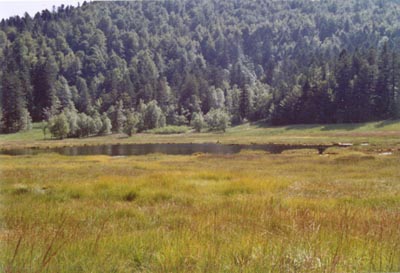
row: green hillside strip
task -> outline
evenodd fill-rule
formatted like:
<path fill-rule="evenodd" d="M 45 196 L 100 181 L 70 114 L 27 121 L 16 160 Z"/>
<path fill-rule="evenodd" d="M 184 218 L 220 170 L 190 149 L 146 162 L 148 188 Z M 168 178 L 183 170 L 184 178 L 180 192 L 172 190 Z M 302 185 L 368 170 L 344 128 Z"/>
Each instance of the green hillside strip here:
<path fill-rule="evenodd" d="M 0 83 L 1 133 L 13 133 L 29 129 L 32 122 L 49 121 L 49 130 L 55 138 L 82 137 L 123 132 L 129 134 L 151 130 L 166 126 L 191 126 L 201 129 L 203 120 L 209 128 L 223 131 L 231 125 L 268 120 L 271 125 L 303 124 L 355 123 L 400 118 L 400 21 L 396 19 L 400 13 L 400 2 L 394 0 L 302 1 L 282 1 L 178 0 L 174 1 L 91 1 L 78 7 L 64 6 L 55 8 L 53 12 L 46 10 L 33 16 L 14 17 L 0 21 Z M 289 126 L 286 130 L 296 130 L 299 126 Z M 320 131 L 332 129 L 329 125 Z M 346 125 L 342 129 L 353 130 Z"/>

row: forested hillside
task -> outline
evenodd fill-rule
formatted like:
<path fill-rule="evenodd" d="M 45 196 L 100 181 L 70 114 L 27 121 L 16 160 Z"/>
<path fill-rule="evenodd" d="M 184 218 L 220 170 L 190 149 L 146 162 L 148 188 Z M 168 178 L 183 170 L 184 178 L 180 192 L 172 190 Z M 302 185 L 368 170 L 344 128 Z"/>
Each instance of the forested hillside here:
<path fill-rule="evenodd" d="M 354 122 L 400 117 L 400 2 L 388 0 L 359 0 L 283 1 L 261 0 L 254 1 L 232 0 L 171 0 L 166 1 L 104 2 L 83 3 L 80 7 L 62 6 L 30 16 L 8 18 L 0 22 L 1 110 L 2 131 L 8 133 L 28 129 L 31 121 L 51 120 L 55 123 L 67 122 L 69 135 L 81 136 L 108 132 L 111 128 L 118 133 L 129 126 L 129 132 L 145 130 L 170 124 L 179 125 L 201 122 L 203 116 L 209 113 L 209 118 L 224 116 L 234 125 L 244 121 L 266 120 L 273 124 Z"/>

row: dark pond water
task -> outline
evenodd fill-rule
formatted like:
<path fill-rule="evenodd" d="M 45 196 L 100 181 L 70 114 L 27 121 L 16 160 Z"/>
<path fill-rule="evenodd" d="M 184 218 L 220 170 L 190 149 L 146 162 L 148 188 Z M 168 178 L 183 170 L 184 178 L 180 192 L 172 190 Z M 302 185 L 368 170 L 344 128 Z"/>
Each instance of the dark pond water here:
<path fill-rule="evenodd" d="M 229 145 L 225 144 L 209 143 L 198 144 L 190 143 L 186 143 L 184 144 L 127 144 L 109 145 L 87 146 L 63 147 L 59 148 L 37 149 L 17 149 L 0 151 L 0 154 L 13 155 L 33 155 L 41 153 L 50 153 L 54 152 L 59 154 L 71 156 L 82 155 L 103 155 L 118 156 L 141 155 L 156 153 L 175 155 L 190 155 L 196 153 L 223 154 L 232 154 L 239 153 L 242 149 L 253 150 L 259 150 L 277 154 L 281 153 L 286 150 L 301 149 L 315 149 L 321 154 L 328 148 L 336 145 L 300 145 L 278 144 L 269 144 L 239 145 L 233 144 Z"/>

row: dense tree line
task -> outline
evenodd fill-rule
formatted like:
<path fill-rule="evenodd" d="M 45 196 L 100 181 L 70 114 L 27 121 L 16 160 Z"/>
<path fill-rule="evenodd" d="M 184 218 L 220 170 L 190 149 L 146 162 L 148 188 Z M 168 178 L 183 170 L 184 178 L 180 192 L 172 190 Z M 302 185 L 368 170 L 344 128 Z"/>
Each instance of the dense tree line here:
<path fill-rule="evenodd" d="M 206 121 L 211 128 L 224 130 L 228 124 L 237 124 L 246 121 L 266 120 L 274 124 L 352 122 L 358 122 L 399 117 L 400 111 L 400 42 L 400 2 L 393 0 L 359 0 L 283 1 L 261 0 L 254 1 L 180 0 L 163 1 L 113 2 L 85 3 L 80 7 L 63 6 L 31 16 L 13 17 L 0 22 L 0 71 L 1 129 L 7 133 L 29 129 L 31 122 L 48 121 L 51 128 L 62 131 L 61 137 L 103 134 L 109 131 L 132 133 L 166 125 L 191 125 L 201 131 Z"/>

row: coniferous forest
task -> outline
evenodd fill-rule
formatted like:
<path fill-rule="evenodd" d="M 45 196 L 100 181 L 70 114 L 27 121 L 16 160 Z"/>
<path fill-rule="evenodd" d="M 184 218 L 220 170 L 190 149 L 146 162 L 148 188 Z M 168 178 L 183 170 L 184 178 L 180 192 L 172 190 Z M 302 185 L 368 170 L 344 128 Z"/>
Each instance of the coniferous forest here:
<path fill-rule="evenodd" d="M 228 124 L 239 124 L 246 121 L 265 121 L 274 125 L 308 123 L 350 123 L 395 118 L 400 117 L 400 2 L 393 0 L 357 0 L 285 1 L 172 0 L 166 1 L 110 2 L 84 3 L 78 7 L 62 6 L 36 14 L 2 20 L 0 24 L 0 71 L 1 129 L 4 134 L 29 129 L 32 122 L 47 121 L 59 137 L 105 134 L 111 131 L 131 133 L 169 125 L 190 125 L 201 128 L 204 119 L 218 128 L 218 121 Z"/>

